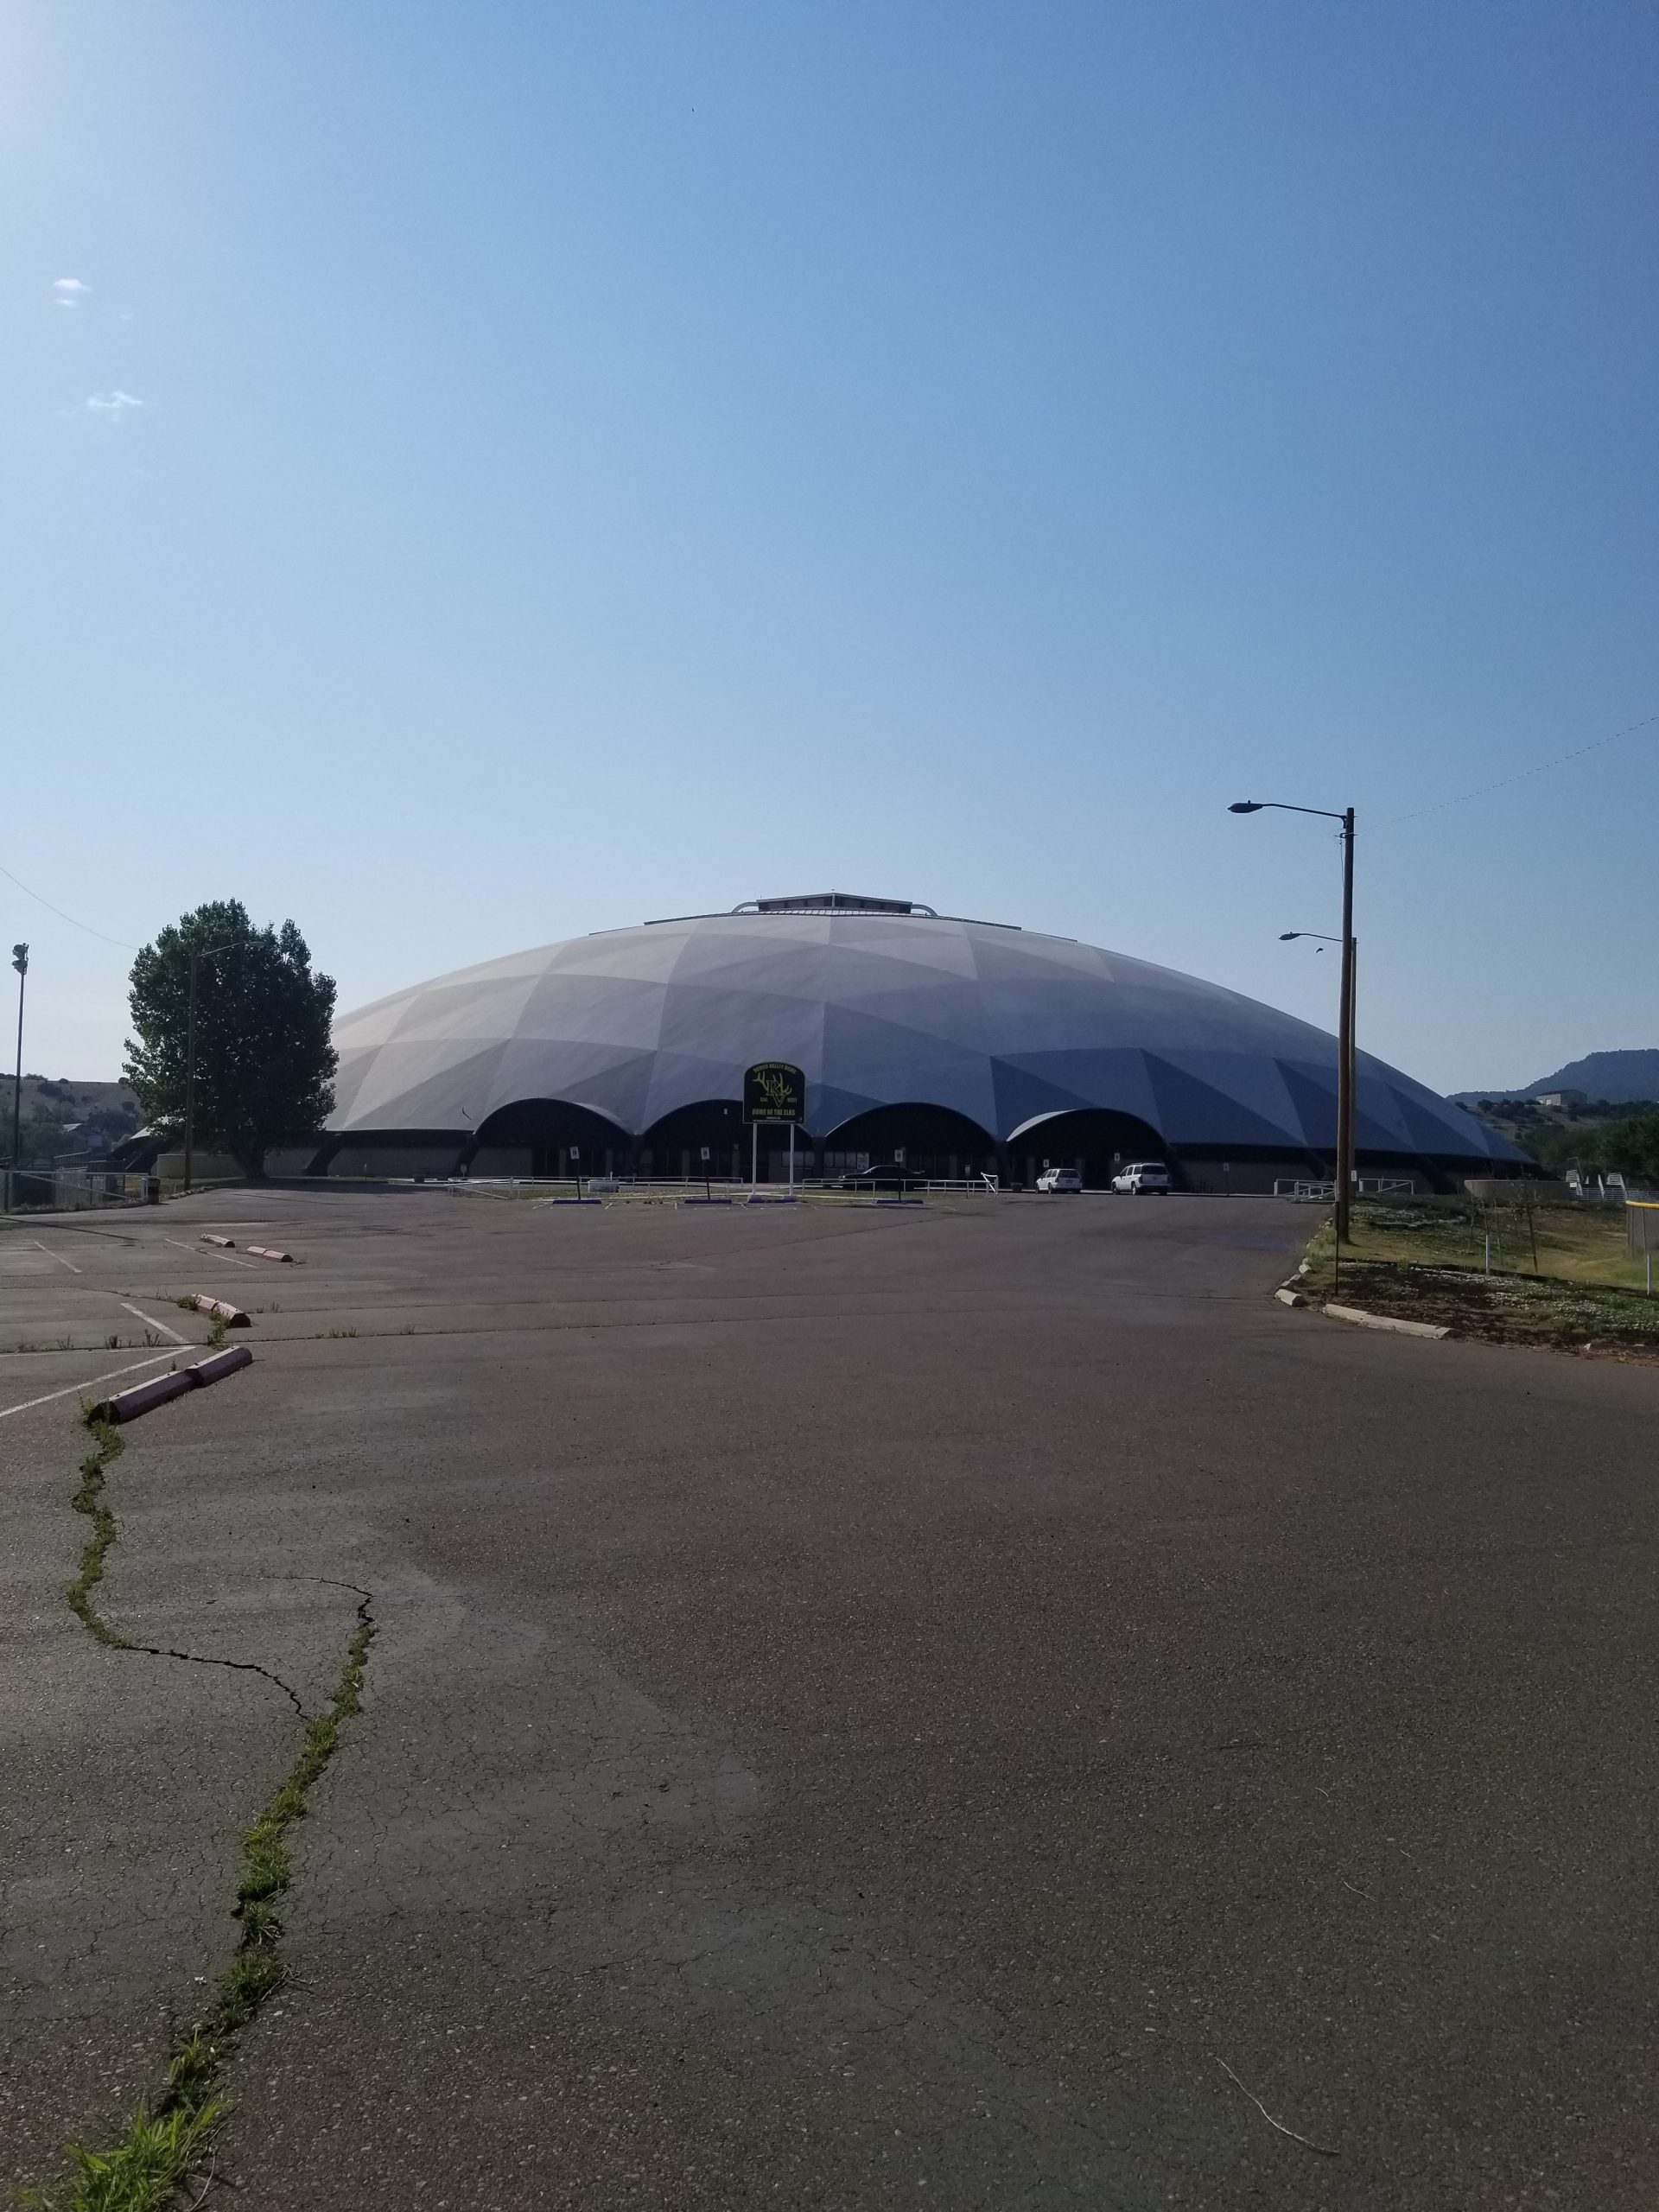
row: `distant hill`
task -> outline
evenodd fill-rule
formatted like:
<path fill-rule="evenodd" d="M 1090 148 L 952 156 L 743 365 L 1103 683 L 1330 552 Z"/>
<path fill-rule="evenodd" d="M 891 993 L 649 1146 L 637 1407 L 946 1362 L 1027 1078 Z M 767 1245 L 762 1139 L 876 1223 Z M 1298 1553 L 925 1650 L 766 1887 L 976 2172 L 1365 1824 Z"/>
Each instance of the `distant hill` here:
<path fill-rule="evenodd" d="M 1553 1090 L 1574 1089 L 1584 1092 L 1589 1099 L 1619 1103 L 1659 1100 L 1659 1048 L 1595 1052 L 1572 1062 L 1531 1084 L 1517 1090 L 1472 1090 L 1450 1094 L 1456 1102 L 1465 1103 L 1484 1099 L 1498 1101 L 1527 1099 Z"/>
<path fill-rule="evenodd" d="M 54 1079 L 26 1072 L 22 1079 L 22 1109 L 25 1114 L 47 1113 L 71 1121 L 97 1111 L 117 1112 L 130 1117 L 136 1122 L 139 1116 L 138 1103 L 128 1085 L 120 1081 L 79 1081 L 68 1078 Z M 0 1083 L 0 1097 L 9 1108 L 13 1085 L 10 1077 Z"/>

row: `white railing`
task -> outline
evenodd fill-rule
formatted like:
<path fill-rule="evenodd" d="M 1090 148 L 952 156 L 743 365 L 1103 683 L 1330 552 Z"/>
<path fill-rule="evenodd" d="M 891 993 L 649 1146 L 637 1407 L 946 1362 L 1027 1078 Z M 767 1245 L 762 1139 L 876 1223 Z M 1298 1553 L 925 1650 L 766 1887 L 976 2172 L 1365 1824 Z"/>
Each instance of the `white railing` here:
<path fill-rule="evenodd" d="M 1273 1196 L 1306 1202 L 1333 1202 L 1338 1188 L 1334 1179 L 1285 1178 L 1274 1181 Z M 1356 1175 L 1352 1186 L 1354 1194 L 1382 1196 L 1393 1193 L 1415 1193 L 1416 1185 L 1411 1177 L 1366 1176 Z"/>
<path fill-rule="evenodd" d="M 673 1203 L 709 1195 L 766 1203 L 793 1196 L 815 1201 L 870 1196 L 873 1189 L 897 1188 L 892 1178 L 885 1182 L 850 1172 L 844 1177 L 750 1184 L 747 1179 L 600 1175 L 581 1179 L 580 1194 Z M 546 1201 L 579 1194 L 575 1178 L 467 1176 L 431 1179 L 453 1194 L 510 1200 Z M 1001 1196 L 999 1180 L 992 1174 L 969 1178 L 907 1180 L 904 1193 L 914 1197 L 966 1195 L 982 1198 Z"/>

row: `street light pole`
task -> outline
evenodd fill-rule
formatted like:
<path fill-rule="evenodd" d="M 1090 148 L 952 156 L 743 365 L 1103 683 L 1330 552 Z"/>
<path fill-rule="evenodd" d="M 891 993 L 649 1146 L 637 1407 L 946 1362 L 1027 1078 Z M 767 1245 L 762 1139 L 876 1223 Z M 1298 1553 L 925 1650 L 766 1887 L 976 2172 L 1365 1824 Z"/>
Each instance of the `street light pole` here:
<path fill-rule="evenodd" d="M 1350 1240 L 1350 1212 L 1356 1162 L 1355 1147 L 1356 1109 L 1355 1006 L 1357 964 L 1352 913 L 1355 814 L 1351 806 L 1342 815 L 1344 864 L 1342 936 L 1343 957 L 1341 1027 L 1338 1046 L 1342 1073 L 1338 1104 L 1338 1145 L 1340 1172 L 1335 1216 L 1335 1233 L 1338 1243 Z"/>
<path fill-rule="evenodd" d="M 1357 1056 L 1355 1041 L 1357 957 L 1353 930 L 1353 879 L 1355 810 L 1351 806 L 1339 812 L 1276 802 L 1235 802 L 1228 810 L 1243 815 L 1268 810 L 1303 812 L 1341 823 L 1344 863 L 1342 944 L 1343 948 L 1338 1059 L 1337 1167 L 1334 1227 L 1338 1245 L 1350 1239 L 1351 1196 L 1356 1164 L 1355 1147 Z"/>
<path fill-rule="evenodd" d="M 227 940 L 202 952 L 193 949 L 189 954 L 187 1040 L 187 1076 L 184 1139 L 183 1190 L 188 1195 L 192 1186 L 194 1123 L 194 1078 L 196 1010 L 200 962 L 214 957 L 236 940 Z"/>
<path fill-rule="evenodd" d="M 19 976 L 19 991 L 16 1070 L 10 1160 L 14 1177 L 20 1164 L 21 1092 L 25 988 L 29 961 L 29 945 L 25 943 L 14 944 L 12 963 Z"/>
<path fill-rule="evenodd" d="M 187 1077 L 184 1141 L 183 1186 L 186 1195 L 191 1191 L 194 1147 L 195 1022 L 200 954 L 194 949 L 189 953 L 187 1046 Z"/>

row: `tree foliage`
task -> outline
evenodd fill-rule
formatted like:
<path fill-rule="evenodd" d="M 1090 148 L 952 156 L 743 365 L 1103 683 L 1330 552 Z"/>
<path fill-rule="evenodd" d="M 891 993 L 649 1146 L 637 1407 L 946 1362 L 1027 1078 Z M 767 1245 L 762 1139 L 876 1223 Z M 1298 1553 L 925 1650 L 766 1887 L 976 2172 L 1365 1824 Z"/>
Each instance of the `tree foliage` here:
<path fill-rule="evenodd" d="M 1595 1120 L 1580 1119 L 1557 1126 L 1510 1123 L 1509 1132 L 1541 1165 L 1557 1175 L 1574 1167 L 1583 1173 L 1620 1172 L 1633 1184 L 1659 1185 L 1659 1105 L 1637 1108 L 1605 1108 Z"/>
<path fill-rule="evenodd" d="M 1644 1110 L 1605 1122 L 1588 1145 L 1586 1166 L 1602 1172 L 1619 1171 L 1633 1184 L 1659 1187 L 1659 1107 L 1650 1107 Z"/>
<path fill-rule="evenodd" d="M 190 955 L 199 955 L 195 1033 L 194 1136 L 198 1144 L 226 1149 L 251 1175 L 261 1173 L 266 1147 L 315 1136 L 331 1109 L 336 1057 L 329 1038 L 336 989 L 332 978 L 312 973 L 308 947 L 293 921 L 257 930 L 239 900 L 221 900 L 203 905 L 161 932 L 136 958 L 130 977 L 130 1013 L 136 1037 L 129 1039 L 124 1071 L 151 1122 L 182 1131 L 186 1101 Z"/>

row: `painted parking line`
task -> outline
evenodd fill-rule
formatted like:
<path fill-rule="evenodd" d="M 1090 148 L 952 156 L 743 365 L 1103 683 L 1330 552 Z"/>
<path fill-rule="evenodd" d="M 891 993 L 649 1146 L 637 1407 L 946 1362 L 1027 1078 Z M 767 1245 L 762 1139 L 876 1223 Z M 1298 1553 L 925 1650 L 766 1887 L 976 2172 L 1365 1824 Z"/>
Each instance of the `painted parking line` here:
<path fill-rule="evenodd" d="M 205 1257 L 245 1267 L 258 1271 L 254 1262 L 240 1259 L 229 1253 L 212 1248 L 204 1248 L 199 1244 L 188 1244 L 169 1238 L 162 1238 L 163 1242 L 190 1253 L 197 1258 Z"/>
<path fill-rule="evenodd" d="M 84 1271 L 57 1253 L 37 1240 L 33 1240 L 35 1249 L 39 1249 L 70 1271 L 79 1274 Z"/>
<path fill-rule="evenodd" d="M 82 1381 L 21 1403 L 0 1409 L 0 1420 L 69 1395 L 83 1393 L 105 1382 L 157 1364 L 175 1356 L 172 1351 L 154 1355 L 149 1357 Z"/>
<path fill-rule="evenodd" d="M 185 1345 L 193 1341 L 129 1301 L 122 1301 L 123 1309 L 134 1315 L 159 1333 L 170 1338 L 175 1344 Z"/>

